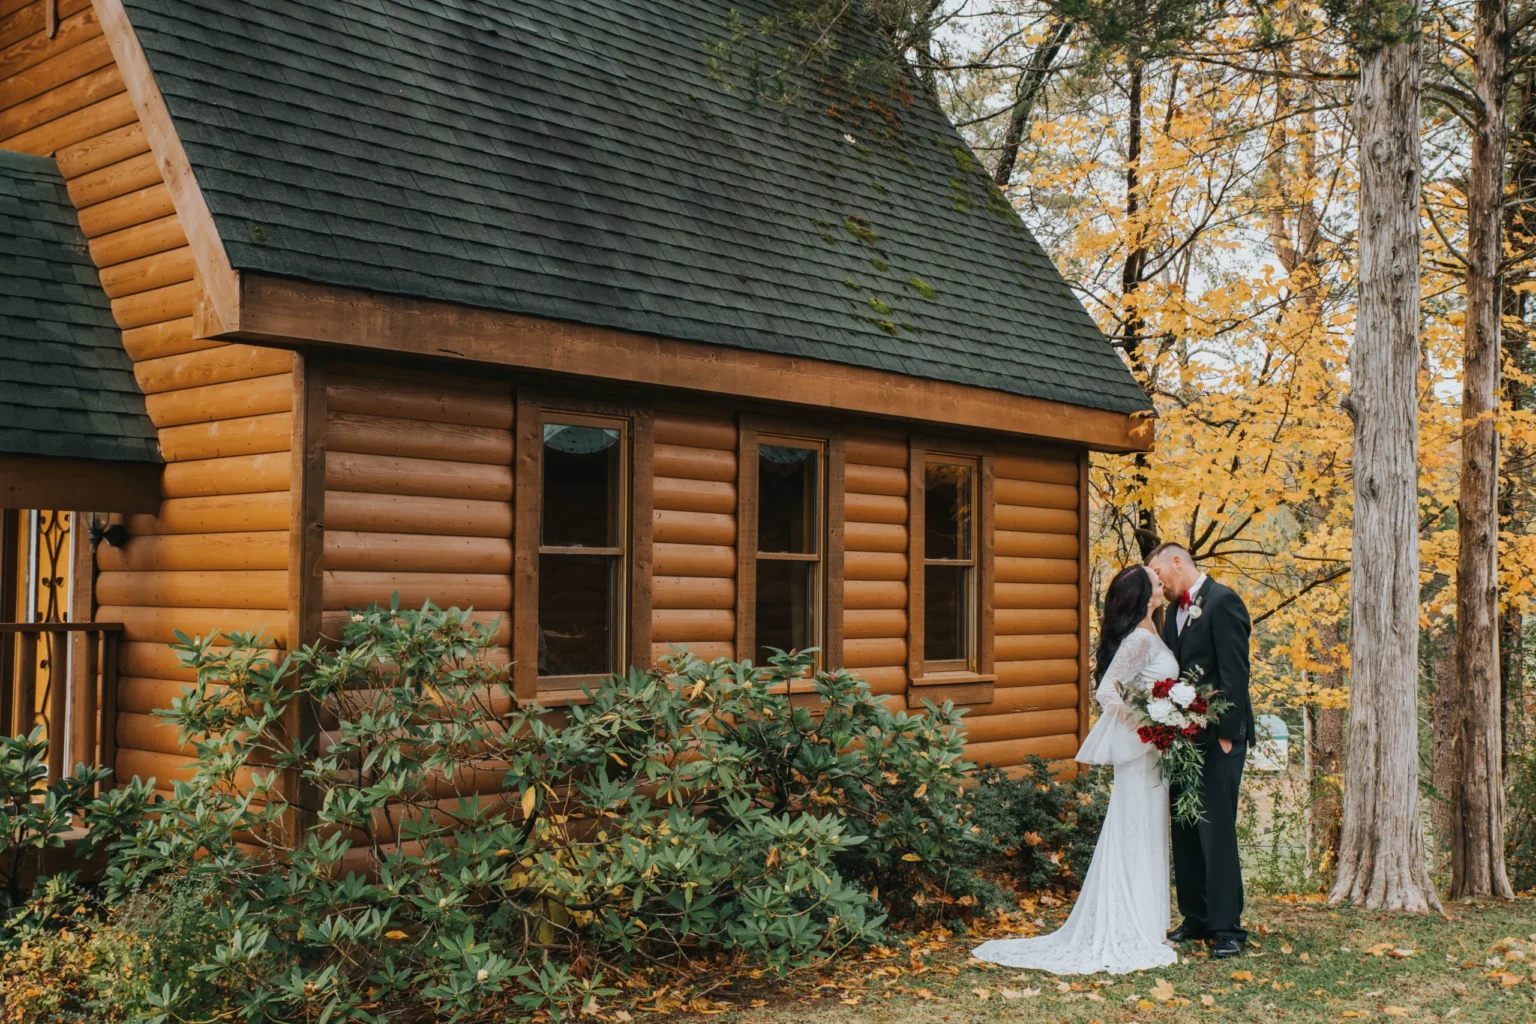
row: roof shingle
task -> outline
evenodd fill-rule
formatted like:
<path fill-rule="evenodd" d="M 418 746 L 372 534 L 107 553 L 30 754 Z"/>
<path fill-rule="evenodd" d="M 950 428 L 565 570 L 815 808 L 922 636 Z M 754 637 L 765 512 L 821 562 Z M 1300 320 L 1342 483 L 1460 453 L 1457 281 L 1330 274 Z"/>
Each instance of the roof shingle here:
<path fill-rule="evenodd" d="M 93 264 L 62 177 L 50 158 L 0 150 L 0 453 L 160 463 L 158 439 Z"/>
<path fill-rule="evenodd" d="M 891 114 L 854 120 L 825 108 L 815 81 L 800 102 L 778 105 L 711 71 L 709 47 L 730 38 L 733 9 L 747 25 L 776 10 L 772 0 L 275 0 L 124 0 L 230 258 L 239 269 L 781 354 L 801 355 L 1121 412 L 1148 409 L 1147 399 L 1068 286 L 944 117 L 920 98 Z M 754 36 L 736 42 L 739 51 L 770 44 Z"/>

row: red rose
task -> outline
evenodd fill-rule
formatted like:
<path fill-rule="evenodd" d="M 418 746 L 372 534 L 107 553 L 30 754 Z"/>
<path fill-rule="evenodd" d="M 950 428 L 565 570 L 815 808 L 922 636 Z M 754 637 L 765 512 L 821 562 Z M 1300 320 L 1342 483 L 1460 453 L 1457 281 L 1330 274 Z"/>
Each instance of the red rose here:
<path fill-rule="evenodd" d="M 1153 698 L 1168 698 L 1177 681 L 1174 679 L 1170 678 L 1158 682 L 1153 685 L 1151 692 Z"/>
<path fill-rule="evenodd" d="M 1154 728 L 1150 726 L 1142 726 L 1137 729 L 1138 736 L 1143 743 L 1153 743 L 1155 734 Z"/>
<path fill-rule="evenodd" d="M 1195 723 L 1190 723 L 1181 730 L 1183 737 L 1193 739 L 1201 732 L 1201 727 Z"/>
<path fill-rule="evenodd" d="M 1188 706 L 1188 710 L 1195 714 L 1204 714 L 1208 708 L 1208 704 L 1204 697 L 1197 696 Z"/>

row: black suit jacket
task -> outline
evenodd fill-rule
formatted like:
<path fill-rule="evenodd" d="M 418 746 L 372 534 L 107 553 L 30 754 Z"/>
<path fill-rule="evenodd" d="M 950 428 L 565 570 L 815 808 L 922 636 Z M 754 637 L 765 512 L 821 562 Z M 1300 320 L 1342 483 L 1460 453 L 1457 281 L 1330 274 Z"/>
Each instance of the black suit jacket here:
<path fill-rule="evenodd" d="M 1178 660 L 1181 674 L 1197 666 L 1202 670 L 1200 683 L 1216 687 L 1232 705 L 1219 721 L 1205 730 L 1203 741 L 1212 746 L 1218 738 L 1236 742 L 1242 738 L 1252 742 L 1255 737 L 1255 726 L 1250 694 L 1250 648 L 1251 621 L 1245 605 L 1235 591 L 1208 577 L 1195 600 L 1201 608 L 1201 617 L 1188 621 L 1181 635 L 1177 627 L 1177 605 L 1169 605 L 1166 609 L 1163 638 Z"/>

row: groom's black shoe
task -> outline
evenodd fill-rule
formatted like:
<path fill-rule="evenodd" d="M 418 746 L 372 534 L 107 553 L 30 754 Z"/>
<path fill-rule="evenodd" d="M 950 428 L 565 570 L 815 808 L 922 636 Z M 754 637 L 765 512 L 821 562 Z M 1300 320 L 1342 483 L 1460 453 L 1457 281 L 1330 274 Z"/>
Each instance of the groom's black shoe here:
<path fill-rule="evenodd" d="M 1190 941 L 1204 939 L 1208 937 L 1205 933 L 1193 926 L 1188 920 L 1167 934 L 1168 940 L 1176 944 L 1180 944 Z"/>
<path fill-rule="evenodd" d="M 1245 950 L 1245 944 L 1235 938 L 1227 937 L 1216 940 L 1211 948 L 1210 955 L 1211 959 L 1221 959 L 1237 957 L 1243 954 Z"/>

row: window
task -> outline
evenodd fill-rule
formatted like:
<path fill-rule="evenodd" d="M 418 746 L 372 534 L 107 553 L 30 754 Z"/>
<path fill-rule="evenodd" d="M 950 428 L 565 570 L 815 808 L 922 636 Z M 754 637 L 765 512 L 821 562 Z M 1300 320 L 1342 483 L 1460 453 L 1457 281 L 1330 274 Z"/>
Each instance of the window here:
<path fill-rule="evenodd" d="M 550 413 L 543 416 L 539 504 L 537 624 L 537 674 L 542 688 L 550 678 L 593 677 L 622 670 L 628 517 L 626 513 L 626 433 L 624 421 Z"/>
<path fill-rule="evenodd" d="M 754 662 L 766 663 L 774 648 L 789 651 L 821 646 L 823 575 L 823 477 L 824 451 L 819 443 L 760 437 L 757 449 L 757 493 L 755 637 Z"/>
<path fill-rule="evenodd" d="M 929 672 L 970 670 L 976 668 L 976 626 L 978 615 L 978 582 L 975 521 L 977 472 L 975 462 L 929 459 L 924 468 L 924 527 L 923 594 L 924 661 Z"/>

